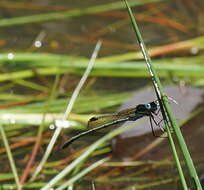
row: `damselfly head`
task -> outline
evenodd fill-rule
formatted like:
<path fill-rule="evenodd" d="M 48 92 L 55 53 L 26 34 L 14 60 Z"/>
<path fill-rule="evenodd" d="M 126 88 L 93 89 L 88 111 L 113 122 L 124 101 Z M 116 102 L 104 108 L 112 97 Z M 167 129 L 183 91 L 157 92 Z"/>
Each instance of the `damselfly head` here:
<path fill-rule="evenodd" d="M 159 102 L 157 101 L 158 100 L 154 101 L 150 103 L 149 102 L 150 108 L 150 110 L 153 112 L 157 110 L 159 106 Z"/>

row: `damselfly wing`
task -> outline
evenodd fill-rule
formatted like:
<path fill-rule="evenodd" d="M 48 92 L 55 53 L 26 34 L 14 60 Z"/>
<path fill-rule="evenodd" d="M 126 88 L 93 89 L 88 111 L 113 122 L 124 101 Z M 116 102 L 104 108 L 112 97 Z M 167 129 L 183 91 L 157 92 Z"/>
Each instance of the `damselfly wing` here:
<path fill-rule="evenodd" d="M 107 124 L 111 124 L 110 125 L 116 121 L 119 121 L 124 122 L 130 119 L 130 117 L 135 117 L 136 108 L 129 108 L 131 109 L 126 109 L 116 113 L 110 114 L 106 114 L 99 116 L 95 116 L 91 118 L 88 122 L 88 128 L 93 128 Z"/>
<path fill-rule="evenodd" d="M 113 114 L 108 114 L 97 117 L 93 117 L 89 120 L 88 125 L 88 127 L 92 128 L 108 124 L 111 125 L 115 124 L 115 122 L 120 123 L 118 122 L 130 121 L 134 121 L 140 118 L 145 116 L 149 116 L 154 113 L 158 109 L 158 105 L 156 101 L 145 104 L 140 104 L 134 108 L 129 108 Z"/>

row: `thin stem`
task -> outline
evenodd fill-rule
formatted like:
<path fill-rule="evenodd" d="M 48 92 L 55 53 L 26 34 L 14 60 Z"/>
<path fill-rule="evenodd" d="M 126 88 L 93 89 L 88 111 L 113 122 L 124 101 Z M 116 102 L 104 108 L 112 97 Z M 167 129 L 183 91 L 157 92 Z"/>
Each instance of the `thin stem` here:
<path fill-rule="evenodd" d="M 86 70 L 85 70 L 84 74 L 81 79 L 73 93 L 69 103 L 62 119 L 65 120 L 66 120 L 66 119 L 70 113 L 73 107 L 74 103 L 76 100 L 82 87 L 87 79 L 89 74 L 91 71 L 96 59 L 98 53 L 101 46 L 101 41 L 98 41 L 97 43 L 94 51 L 91 58 Z"/>
<path fill-rule="evenodd" d="M 89 172 L 96 168 L 97 167 L 110 159 L 111 158 L 108 157 L 104 158 L 96 162 L 85 169 L 83 170 L 79 173 L 73 177 L 65 183 L 56 189 L 57 190 L 62 190 L 64 189 L 75 182 L 79 179 L 81 178 Z"/>
<path fill-rule="evenodd" d="M 130 125 L 123 127 L 121 127 L 105 135 L 105 136 L 98 140 L 93 144 L 82 154 L 70 164 L 66 167 L 56 176 L 47 183 L 41 190 L 49 190 L 57 183 L 63 178 L 67 175 L 76 167 L 82 162 L 90 156 L 93 152 L 94 151 L 106 141 L 112 138 L 117 135 L 121 134 L 121 133 L 134 127 L 135 127 L 135 123 L 134 125 Z"/>
<path fill-rule="evenodd" d="M 121 9 L 123 8 L 123 4 L 121 2 L 117 1 L 118 2 L 113 2 L 105 4 L 99 5 L 81 9 L 77 9 L 60 12 L 47 13 L 35 15 L 25 16 L 11 18 L 7 19 L 8 18 L 2 19 L 0 19 L 0 27 L 4 27 L 9 26 L 19 25 L 31 23 L 36 23 L 54 20 L 64 19 L 69 18 L 76 17 L 84 15 L 91 14 L 101 13 L 101 12 L 114 10 Z M 134 1 L 136 0 L 130 0 L 130 4 L 133 6 L 137 6 L 142 5 L 149 2 L 156 2 L 160 0 L 145 0 L 147 1 L 140 0 Z"/>
<path fill-rule="evenodd" d="M 162 106 L 164 106 L 166 113 L 171 124 L 175 132 L 181 150 L 184 156 L 186 163 L 187 166 L 192 179 L 193 189 L 197 189 L 202 190 L 202 188 L 199 179 L 189 152 L 186 144 L 181 132 L 174 115 L 169 104 L 168 99 L 163 90 L 162 87 L 161 83 L 157 75 L 151 62 L 151 59 L 148 53 L 143 40 L 140 32 L 135 19 L 129 6 L 126 0 L 124 0 L 130 17 L 132 22 L 133 28 L 137 39 L 148 68 L 150 74 L 152 78 L 153 83 L 156 93 L 158 93 L 159 98 L 162 102 Z M 180 171 L 181 167 L 178 157 L 176 152 L 173 152 L 175 160 L 176 160 L 177 167 L 179 171 L 181 181 L 184 189 L 187 189 L 187 185 L 184 177 L 183 172 Z M 172 150 L 176 150 L 174 144 L 170 143 L 172 147 Z M 169 138 L 170 142 L 172 139 L 170 134 Z"/>
<path fill-rule="evenodd" d="M 20 183 L 18 174 L 15 164 L 11 151 L 9 145 L 7 138 L 2 125 L 0 125 L 0 131 L 4 145 L 6 149 L 7 154 L 10 164 L 15 180 L 17 187 L 18 190 L 21 190 L 22 189 L 22 185 Z"/>
<path fill-rule="evenodd" d="M 38 129 L 38 132 L 34 147 L 33 148 L 31 155 L 27 164 L 24 170 L 20 180 L 22 184 L 25 182 L 28 176 L 30 169 L 33 164 L 34 161 L 36 157 L 41 144 L 42 136 L 44 128 L 45 122 L 46 114 L 48 110 L 48 106 L 51 102 L 55 96 L 57 87 L 59 82 L 59 74 L 57 74 L 55 78 L 55 81 L 51 91 L 50 96 L 48 100 L 46 105 L 45 106 L 44 115 L 43 113 L 42 121 Z"/>
<path fill-rule="evenodd" d="M 79 83 L 73 93 L 62 120 L 65 121 L 68 116 L 70 113 L 73 107 L 75 101 L 79 94 L 81 88 L 85 82 L 94 64 L 98 53 L 101 46 L 101 41 L 98 41 L 95 48 L 93 53 L 86 70 Z M 51 152 L 58 137 L 63 127 L 64 126 L 58 126 L 55 131 L 48 145 L 44 155 L 40 163 L 36 169 L 31 179 L 31 182 L 37 176 L 42 169 L 48 158 L 51 153 Z"/>

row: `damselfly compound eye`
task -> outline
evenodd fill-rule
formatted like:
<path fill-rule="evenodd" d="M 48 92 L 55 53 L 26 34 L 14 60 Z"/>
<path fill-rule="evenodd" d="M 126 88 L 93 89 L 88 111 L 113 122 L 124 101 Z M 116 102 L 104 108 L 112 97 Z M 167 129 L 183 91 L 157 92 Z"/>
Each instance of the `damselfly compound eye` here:
<path fill-rule="evenodd" d="M 147 109 L 151 109 L 151 105 L 149 104 L 145 104 L 145 106 Z"/>

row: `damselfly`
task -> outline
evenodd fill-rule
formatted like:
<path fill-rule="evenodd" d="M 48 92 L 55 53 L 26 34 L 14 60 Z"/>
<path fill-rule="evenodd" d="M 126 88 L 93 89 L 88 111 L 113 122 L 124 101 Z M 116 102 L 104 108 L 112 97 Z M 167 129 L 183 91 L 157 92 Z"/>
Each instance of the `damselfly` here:
<path fill-rule="evenodd" d="M 127 121 L 135 121 L 141 118 L 146 116 L 149 117 L 152 131 L 153 135 L 156 136 L 153 129 L 152 122 L 153 121 L 158 127 L 159 125 L 160 124 L 156 122 L 154 118 L 155 114 L 156 116 L 159 110 L 159 103 L 158 101 L 154 101 L 147 104 L 140 104 L 133 108 L 123 110 L 117 113 L 104 115 L 102 116 L 96 117 L 92 117 L 88 122 L 88 127 L 91 128 L 91 129 L 84 132 L 77 134 L 79 135 L 74 136 L 67 141 L 62 147 L 63 149 L 70 145 L 72 142 L 81 137 L 88 134 L 101 129 L 117 124 Z"/>

